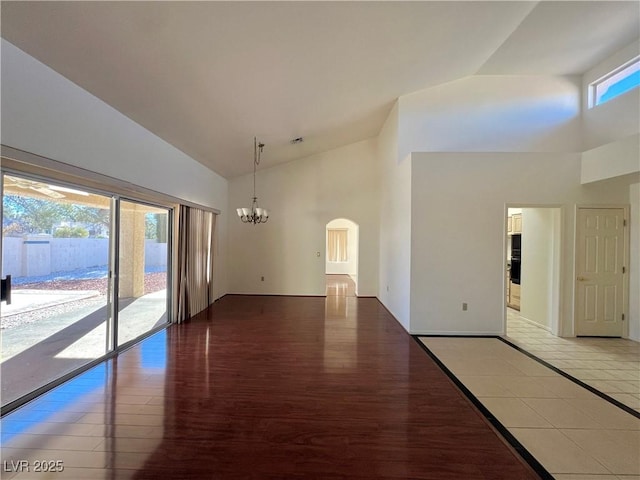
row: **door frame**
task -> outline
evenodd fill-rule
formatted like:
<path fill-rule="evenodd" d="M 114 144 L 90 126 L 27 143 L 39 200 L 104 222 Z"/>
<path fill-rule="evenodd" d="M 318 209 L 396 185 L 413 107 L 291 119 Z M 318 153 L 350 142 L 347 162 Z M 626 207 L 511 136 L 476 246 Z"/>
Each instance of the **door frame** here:
<path fill-rule="evenodd" d="M 323 278 L 326 279 L 327 271 L 326 265 L 328 252 L 327 243 L 327 237 L 330 223 L 336 220 L 344 220 L 350 223 L 353 228 L 354 226 L 355 233 L 357 237 L 355 242 L 356 246 L 355 259 L 356 279 L 354 280 L 355 286 L 355 296 L 358 297 L 359 276 L 360 254 L 360 224 L 348 217 L 344 216 L 337 216 L 332 218 L 324 223 L 324 250 L 322 256 L 324 260 L 323 269 Z M 325 295 L 326 293 L 326 284 L 325 286 Z"/>
<path fill-rule="evenodd" d="M 565 269 L 565 222 L 566 218 L 565 213 L 565 205 L 561 204 L 538 204 L 516 203 L 506 203 L 504 207 L 503 244 L 503 271 L 506 272 L 507 268 L 508 234 L 508 215 L 509 209 L 517 208 L 522 209 L 557 209 L 559 213 L 558 225 L 558 230 L 553 238 L 557 241 L 557 245 L 554 251 L 554 257 L 558 256 L 553 266 L 552 279 L 552 283 L 550 291 L 550 299 L 552 315 L 550 321 L 549 333 L 559 338 L 563 330 L 563 314 L 564 304 L 562 292 L 563 292 Z M 506 295 L 507 283 L 506 273 L 503 277 L 502 302 L 503 300 L 503 335 L 507 335 L 507 300 Z"/>
<path fill-rule="evenodd" d="M 572 319 L 572 336 L 577 336 L 578 327 L 577 322 L 578 301 L 577 294 L 578 282 L 577 278 L 578 250 L 578 217 L 580 209 L 621 209 L 623 212 L 623 219 L 625 223 L 623 230 L 623 264 L 626 268 L 626 272 L 623 276 L 622 293 L 622 312 L 625 317 L 622 327 L 622 338 L 629 338 L 629 277 L 630 241 L 630 230 L 629 226 L 630 216 L 630 204 L 576 204 L 574 212 L 574 230 L 572 279 L 573 308 Z"/>

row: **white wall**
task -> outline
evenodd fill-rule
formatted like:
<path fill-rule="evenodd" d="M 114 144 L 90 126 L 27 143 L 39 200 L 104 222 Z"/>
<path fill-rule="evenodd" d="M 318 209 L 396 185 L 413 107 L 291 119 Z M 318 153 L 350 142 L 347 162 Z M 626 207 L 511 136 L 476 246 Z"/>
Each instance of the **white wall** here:
<path fill-rule="evenodd" d="M 595 148 L 582 153 L 582 164 L 581 179 L 582 183 L 589 183 L 630 174 L 636 174 L 640 173 L 640 134 L 635 134 L 613 142 Z"/>
<path fill-rule="evenodd" d="M 630 278 L 629 317 L 629 337 L 640 342 L 640 183 L 636 183 L 631 185 L 629 189 L 630 217 L 630 262 L 629 266 Z"/>
<path fill-rule="evenodd" d="M 182 199 L 227 212 L 227 181 L 89 93 L 3 39 L 1 45 L 2 79 L 1 85 L 2 101 L 1 109 L 2 123 L 1 140 L 2 144 L 119 179 Z M 218 296 L 226 293 L 226 217 L 218 218 L 219 252 L 216 274 L 218 287 L 216 292 Z"/>
<path fill-rule="evenodd" d="M 595 81 L 640 53 L 640 42 L 636 41 L 617 52 L 584 74 L 582 81 L 582 86 L 585 93 L 582 101 L 583 111 L 582 118 L 584 137 L 583 150 L 589 150 L 604 144 L 610 143 L 640 132 L 640 92 L 637 88 L 593 108 L 588 108 L 588 98 L 587 92 L 589 84 Z"/>
<path fill-rule="evenodd" d="M 379 194 L 380 202 L 380 250 L 379 254 L 380 272 L 378 298 L 381 302 L 408 331 L 409 329 L 410 311 L 411 257 L 411 163 L 408 158 L 403 161 L 398 157 L 398 106 L 394 105 L 378 137 L 378 157 L 381 181 Z"/>
<path fill-rule="evenodd" d="M 526 76 L 502 76 L 488 75 L 467 77 L 399 98 L 399 159 L 413 152 L 463 151 L 468 152 L 486 152 L 490 151 L 511 152 L 580 151 L 582 146 L 580 115 L 581 83 L 578 77 Z"/>
<path fill-rule="evenodd" d="M 11 275 L 16 278 L 22 276 L 23 266 L 22 268 L 23 258 L 23 237 L 4 237 L 2 240 L 2 276 Z"/>
<path fill-rule="evenodd" d="M 233 293 L 296 295 L 324 295 L 326 290 L 325 281 L 325 252 L 326 224 L 334 218 L 348 218 L 359 225 L 359 260 L 358 293 L 363 296 L 375 296 L 377 291 L 379 222 L 378 173 L 376 166 L 375 140 L 371 139 L 285 164 L 258 171 L 256 180 L 259 205 L 271 210 L 268 223 L 255 226 L 241 223 L 234 211 L 237 207 L 250 206 L 252 190 L 252 174 L 231 179 L 229 183 L 229 204 L 231 220 L 229 224 L 230 238 L 229 253 L 234 266 L 229 275 L 229 290 Z"/>
<path fill-rule="evenodd" d="M 327 224 L 327 230 L 332 229 L 345 229 L 347 232 L 347 261 L 343 262 L 331 262 L 326 256 L 326 248 L 325 255 L 326 260 L 325 269 L 325 274 L 344 274 L 349 275 L 355 280 L 357 276 L 358 260 L 358 225 L 346 219 L 334 219 Z"/>
<path fill-rule="evenodd" d="M 560 220 L 560 210 L 555 208 L 523 208 L 522 213 L 522 259 L 521 282 L 521 304 L 520 315 L 548 330 L 552 331 L 554 288 L 554 266 L 558 260 L 556 256 L 559 245 L 557 245 L 559 232 L 556 227 Z"/>
<path fill-rule="evenodd" d="M 575 204 L 624 204 L 628 202 L 628 180 L 624 177 L 586 186 L 580 185 L 580 153 L 414 153 L 412 157 L 412 206 L 411 304 L 410 333 L 499 334 L 503 333 L 504 297 L 504 240 L 505 204 L 563 206 L 561 285 L 561 307 L 562 335 L 573 335 L 573 275 Z M 462 302 L 468 302 L 468 311 L 461 311 Z"/>
<path fill-rule="evenodd" d="M 61 272 L 66 272 L 93 267 L 107 267 L 109 254 L 109 238 L 60 238 L 40 235 L 49 243 L 45 247 L 49 250 L 47 255 L 36 258 L 36 262 L 41 264 L 35 268 L 45 274 Z M 24 263 L 29 256 L 28 251 L 33 245 L 24 244 L 24 237 L 7 237 L 3 238 L 2 265 L 2 275 L 11 275 L 16 278 L 21 276 L 28 270 Z M 145 239 L 144 260 L 145 267 L 167 267 L 167 244 Z"/>
<path fill-rule="evenodd" d="M 582 154 L 582 183 L 610 185 L 612 181 L 607 179 L 618 177 L 626 179 L 630 184 L 628 188 L 623 187 L 628 193 L 628 198 L 624 203 L 630 203 L 630 237 L 629 296 L 629 337 L 640 341 L 640 188 L 638 182 L 640 173 L 640 91 L 636 88 L 605 103 L 588 109 L 588 94 L 583 97 L 583 116 L 584 146 L 586 151 Z M 583 75 L 583 89 L 587 93 L 589 84 L 597 80 L 607 73 L 640 54 L 640 42 L 636 41 L 607 58 Z"/>
<path fill-rule="evenodd" d="M 582 183 L 588 183 L 607 179 L 629 174 L 636 174 L 640 173 L 640 134 L 636 134 L 595 148 L 582 153 L 582 162 L 581 179 Z"/>

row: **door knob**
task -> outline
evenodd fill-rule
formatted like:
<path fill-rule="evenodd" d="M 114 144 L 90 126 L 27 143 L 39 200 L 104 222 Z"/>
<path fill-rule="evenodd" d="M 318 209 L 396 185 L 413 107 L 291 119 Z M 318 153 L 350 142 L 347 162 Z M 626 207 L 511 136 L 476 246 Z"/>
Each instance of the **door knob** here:
<path fill-rule="evenodd" d="M 578 281 L 584 281 L 589 280 L 585 277 L 579 276 L 577 278 Z"/>

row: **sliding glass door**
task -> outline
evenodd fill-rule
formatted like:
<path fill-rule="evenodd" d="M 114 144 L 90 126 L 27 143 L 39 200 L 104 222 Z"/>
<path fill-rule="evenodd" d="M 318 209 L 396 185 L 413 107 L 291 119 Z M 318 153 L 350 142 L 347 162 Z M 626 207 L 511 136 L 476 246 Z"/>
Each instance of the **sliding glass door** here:
<path fill-rule="evenodd" d="M 122 199 L 119 203 L 119 245 L 117 279 L 118 277 L 118 344 L 122 345 L 167 322 L 168 292 L 168 265 L 169 211 L 170 210 Z"/>
<path fill-rule="evenodd" d="M 169 307 L 171 210 L 167 208 L 121 199 L 116 195 L 92 192 L 40 178 L 7 173 L 2 175 L 2 277 L 11 276 L 11 303 L 3 302 L 0 307 L 1 358 L 0 367 L 2 407 L 13 406 L 47 385 L 101 358 L 120 347 L 167 323 Z"/>
<path fill-rule="evenodd" d="M 104 355 L 114 347 L 110 337 L 110 283 L 108 277 L 113 198 L 107 196 L 13 175 L 3 175 L 2 274 L 12 276 L 11 304 L 2 303 L 0 315 L 2 361 L 0 365 L 3 406 Z"/>

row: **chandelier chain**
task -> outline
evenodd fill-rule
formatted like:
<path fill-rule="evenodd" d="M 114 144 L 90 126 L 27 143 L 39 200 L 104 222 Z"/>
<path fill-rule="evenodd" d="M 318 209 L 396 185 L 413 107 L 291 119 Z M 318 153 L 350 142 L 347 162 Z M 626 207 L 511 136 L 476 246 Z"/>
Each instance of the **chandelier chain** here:
<path fill-rule="evenodd" d="M 258 205 L 256 191 L 256 171 L 261 159 L 261 154 L 265 145 L 262 143 L 257 141 L 257 137 L 254 137 L 253 186 L 253 194 L 251 206 L 250 208 L 238 208 L 237 213 L 243 223 L 249 223 L 253 224 L 266 223 L 269 217 L 269 213 L 267 209 L 261 208 Z"/>

